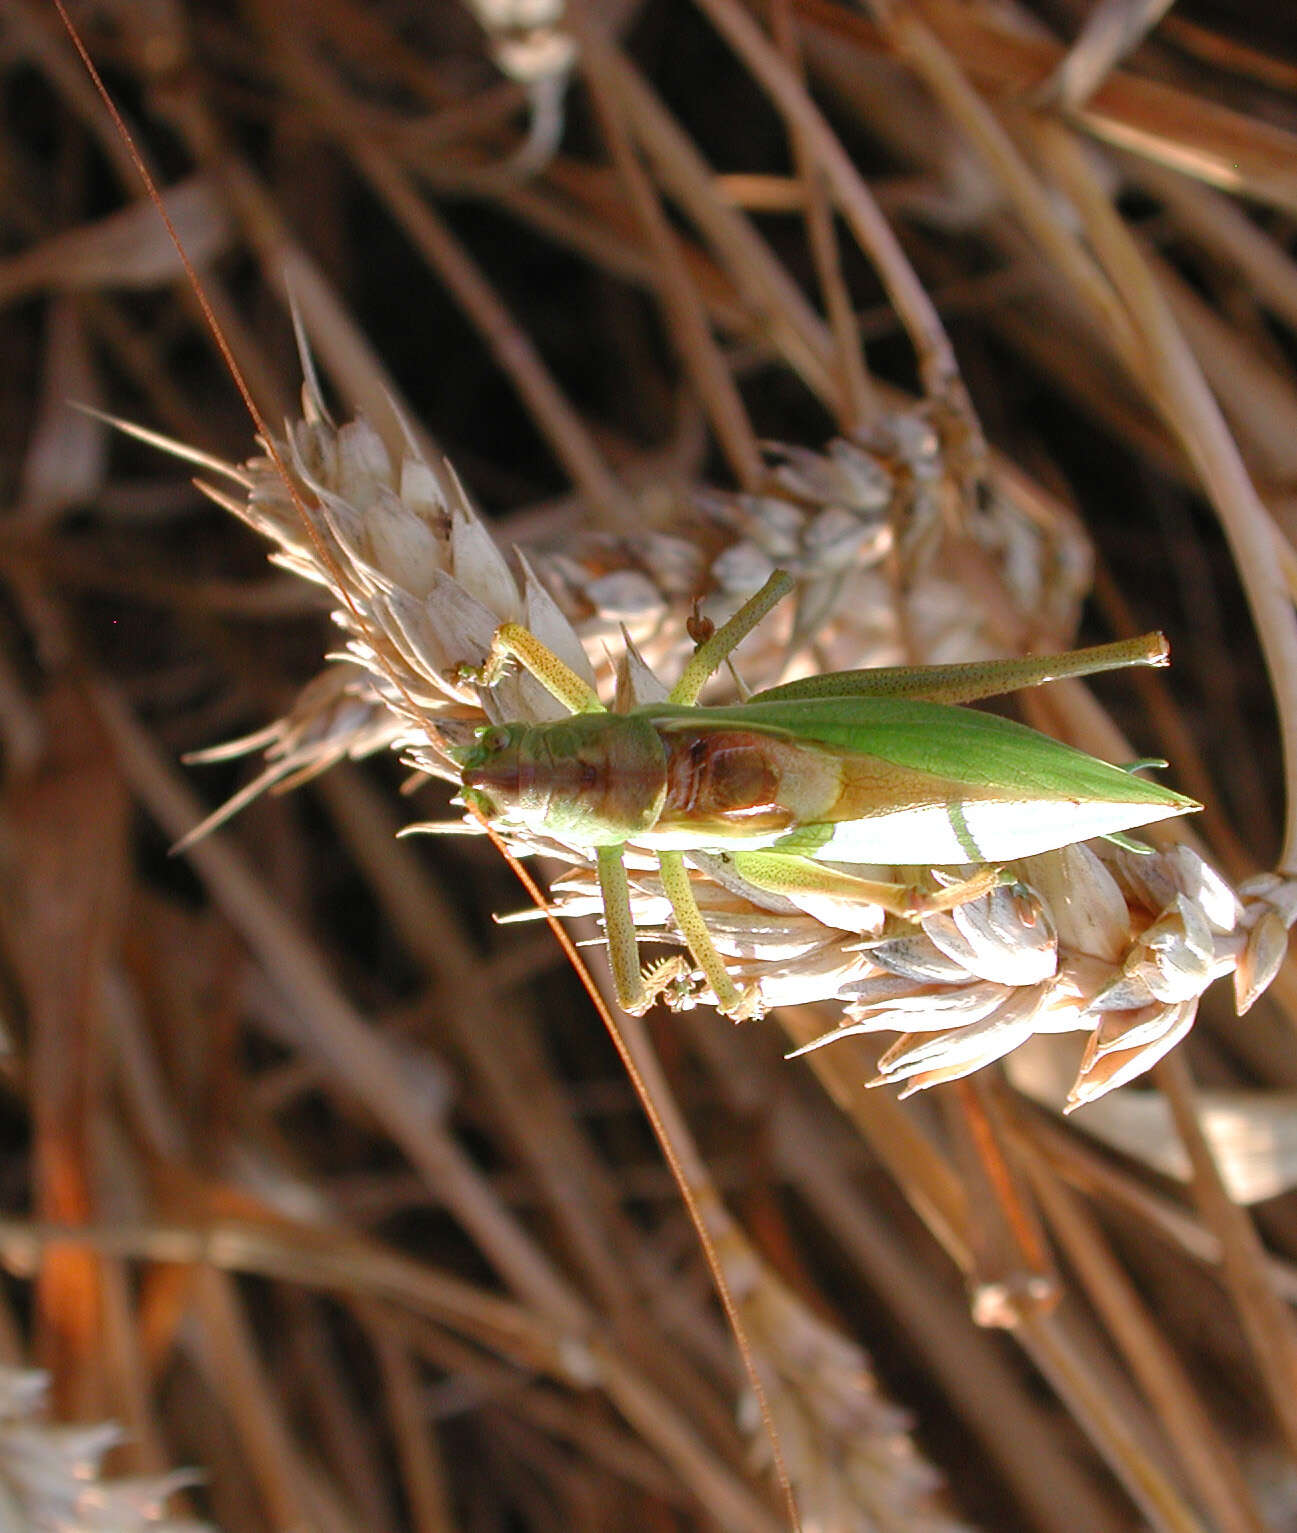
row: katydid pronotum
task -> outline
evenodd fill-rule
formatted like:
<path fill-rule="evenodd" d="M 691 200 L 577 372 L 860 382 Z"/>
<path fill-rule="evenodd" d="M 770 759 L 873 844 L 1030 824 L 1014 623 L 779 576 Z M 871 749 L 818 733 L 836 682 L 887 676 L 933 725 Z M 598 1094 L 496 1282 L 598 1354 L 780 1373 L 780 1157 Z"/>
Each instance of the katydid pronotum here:
<path fill-rule="evenodd" d="M 739 1019 L 760 1009 L 758 992 L 735 983 L 716 948 L 691 888 L 685 857 L 691 851 L 725 854 L 743 882 L 775 894 L 813 889 L 873 903 L 897 915 L 914 917 L 964 901 L 1001 881 L 1001 864 L 1096 836 L 1108 836 L 1201 807 L 1195 801 L 1004 718 L 955 705 L 1062 678 L 1142 664 L 1165 665 L 1168 647 L 1160 634 L 1056 655 L 958 665 L 849 671 L 807 678 L 757 693 L 740 706 L 695 707 L 706 681 L 792 586 L 791 578 L 778 570 L 730 621 L 701 643 L 665 702 L 610 714 L 586 682 L 516 623 L 500 627 L 480 679 L 490 684 L 511 658 L 536 677 L 572 716 L 554 723 L 492 725 L 457 755 L 466 803 L 489 820 L 555 834 L 595 851 L 614 981 L 621 1006 L 640 1013 L 680 977 L 681 963 L 641 969 L 623 854 L 629 842 L 654 852 L 679 930 L 722 1011 Z M 966 876 L 935 893 L 862 876 L 859 866 L 973 866 Z"/>

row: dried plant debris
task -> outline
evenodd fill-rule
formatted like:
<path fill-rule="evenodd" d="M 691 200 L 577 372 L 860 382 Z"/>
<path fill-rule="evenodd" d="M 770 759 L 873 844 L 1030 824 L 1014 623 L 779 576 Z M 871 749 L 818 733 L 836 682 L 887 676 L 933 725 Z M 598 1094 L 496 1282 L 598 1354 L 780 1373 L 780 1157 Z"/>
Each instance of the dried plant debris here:
<path fill-rule="evenodd" d="M 736 1297 L 766 1379 L 777 1438 L 805 1530 L 861 1526 L 897 1533 L 965 1533 L 969 1525 L 950 1516 L 944 1507 L 941 1480 L 915 1447 L 910 1417 L 880 1395 L 870 1362 L 850 1339 L 810 1311 L 798 1297 L 756 1262 L 751 1251 L 733 1251 L 742 1239 L 732 1229 L 723 1244 L 728 1262 L 740 1262 L 751 1274 L 746 1283 L 740 1275 Z M 741 1415 L 759 1462 L 768 1459 L 769 1443 L 752 1400 Z"/>
<path fill-rule="evenodd" d="M 49 1377 L 40 1371 L 0 1366 L 0 1507 L 7 1527 L 32 1533 L 213 1533 L 209 1524 L 170 1515 L 166 1505 L 199 1477 L 188 1471 L 138 1478 L 113 1478 L 102 1473 L 103 1459 L 124 1436 L 116 1425 L 70 1426 L 51 1423 L 42 1416 Z"/>
<path fill-rule="evenodd" d="M 76 9 L 267 421 L 260 454 L 173 248 L 50 5 L 11 0 L 0 16 L 9 113 L 0 188 L 1 465 L 13 513 L 0 533 L 0 1017 L 4 1038 L 0 1341 L 49 1370 L 54 1432 L 27 1411 L 36 1380 L 15 1372 L 0 1430 L 37 1468 L 0 1473 L 0 1511 L 24 1528 L 36 1479 L 55 1497 L 50 1527 L 166 1525 L 159 1465 L 202 1463 L 191 1502 L 224 1528 L 788 1527 L 769 1471 L 779 1457 L 808 1529 L 1006 1527 L 1278 1527 L 1297 1435 L 1291 1332 L 1294 994 L 1287 956 L 1297 897 L 1297 621 L 1294 610 L 1297 60 L 1272 8 L 1246 2 L 1210 22 L 1153 4 L 1066 8 L 668 0 L 606 8 L 530 0 L 296 7 L 102 4 Z M 972 898 L 961 867 L 884 868 L 932 898 L 903 919 L 846 887 L 774 896 L 699 852 L 687 880 L 726 970 L 771 1013 L 761 1026 L 724 1024 L 682 946 L 657 859 L 632 844 L 626 858 L 634 932 L 671 975 L 675 1017 L 619 1022 L 651 1068 L 765 1390 L 775 1454 L 672 1184 L 550 933 L 494 923 L 519 897 L 480 839 L 397 839 L 402 820 L 473 831 L 447 804 L 483 725 L 555 717 L 561 705 L 519 669 L 484 687 L 477 673 L 504 621 L 532 632 L 615 708 L 663 695 L 696 650 L 778 568 L 795 586 L 708 684 L 702 707 L 828 671 L 1053 654 L 1077 643 L 1083 603 L 1103 634 L 1165 628 L 1174 668 L 1098 683 L 1055 682 L 1014 702 L 1029 724 L 1111 763 L 1153 753 L 1204 814 L 1154 831 L 1151 852 L 1097 840 L 1021 860 Z M 572 934 L 599 957 L 605 904 L 588 844 L 512 831 Z M 172 472 L 72 398 L 181 443 L 213 495 L 270 542 L 279 570 Z M 310 377 L 300 410 L 293 311 L 346 425 Z M 265 451 L 274 437 L 301 507 Z"/>

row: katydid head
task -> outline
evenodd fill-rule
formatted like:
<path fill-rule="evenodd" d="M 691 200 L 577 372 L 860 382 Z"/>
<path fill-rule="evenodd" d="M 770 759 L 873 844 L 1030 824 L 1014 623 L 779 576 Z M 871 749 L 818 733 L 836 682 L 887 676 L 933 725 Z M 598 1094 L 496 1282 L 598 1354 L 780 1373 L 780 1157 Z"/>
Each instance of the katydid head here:
<path fill-rule="evenodd" d="M 560 835 L 591 846 L 621 844 L 654 823 L 665 791 L 665 752 L 654 730 L 639 718 L 602 712 L 577 715 L 547 724 L 513 723 L 486 727 L 472 746 L 454 752 L 461 769 L 464 801 L 493 821 L 521 824 L 539 832 Z"/>
<path fill-rule="evenodd" d="M 488 726 L 480 731 L 473 745 L 454 749 L 451 753 L 461 769 L 464 802 L 490 820 L 520 820 L 525 823 L 534 823 L 530 810 L 544 807 L 539 803 L 533 805 L 534 774 L 530 769 L 531 754 L 525 745 L 532 726 L 523 723 Z"/>

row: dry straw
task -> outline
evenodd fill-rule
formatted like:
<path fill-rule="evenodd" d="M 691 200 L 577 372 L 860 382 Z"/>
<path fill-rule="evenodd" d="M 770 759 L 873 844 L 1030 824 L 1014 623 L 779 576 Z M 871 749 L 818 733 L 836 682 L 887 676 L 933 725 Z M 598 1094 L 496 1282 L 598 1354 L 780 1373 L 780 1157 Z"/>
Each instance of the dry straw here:
<path fill-rule="evenodd" d="M 553 700 L 517 673 L 487 691 L 471 681 L 501 620 L 520 622 L 621 705 L 656 695 L 688 658 L 694 614 L 720 623 L 778 566 L 797 590 L 738 650 L 735 672 L 752 689 L 820 670 L 1050 652 L 1072 644 L 1089 593 L 1112 628 L 1169 627 L 1171 681 L 1107 686 L 1134 746 L 1076 683 L 1023 698 L 1030 721 L 1112 761 L 1157 749 L 1208 812 L 1145 856 L 1097 842 L 1016 864 L 1014 885 L 912 924 L 863 906 L 762 898 L 704 855 L 691 874 L 715 942 L 770 1016 L 736 1029 L 705 1006 L 623 1032 L 719 1255 L 805 1529 L 1126 1528 L 1255 1530 L 1282 1522 L 1297 1439 L 1296 1257 L 1281 1208 L 1261 1239 L 1245 1208 L 1292 1187 L 1292 981 L 1285 960 L 1297 869 L 1297 563 L 1288 537 L 1297 425 L 1290 357 L 1297 293 L 1285 222 L 1297 203 L 1296 67 L 1256 6 L 1233 37 L 1140 4 L 1104 4 L 1066 38 L 1039 17 L 946 4 L 570 7 L 301 8 L 98 7 L 89 39 L 158 156 L 171 207 L 293 480 L 259 454 L 200 349 L 171 248 L 137 197 L 136 173 L 50 13 L 10 0 L 3 63 L 21 105 L 3 201 L 14 248 L 0 259 L 8 440 L 22 445 L 0 557 L 8 591 L 0 666 L 5 991 L 12 1046 L 4 1168 L 28 1206 L 0 1224 L 0 1254 L 17 1280 L 0 1315 L 5 1356 L 39 1358 L 61 1417 L 123 1423 L 114 1466 L 143 1492 L 102 1503 L 132 1527 L 177 1462 L 203 1465 L 202 1510 L 226 1528 L 785 1526 L 760 1429 L 677 1203 L 545 934 L 490 925 L 516 898 L 484 844 L 396 840 L 404 821 L 448 819 L 449 755 L 486 720 L 551 717 Z M 207 490 L 271 543 L 281 580 L 175 487 L 123 475 L 99 418 L 66 410 L 69 395 L 192 445 Z M 264 765 L 186 851 L 198 888 L 160 853 L 204 819 L 173 761 L 254 723 Z M 589 848 L 516 837 L 567 924 L 600 951 Z M 629 857 L 640 935 L 677 944 L 651 857 Z M 417 769 L 408 813 L 353 764 L 394 750 Z M 300 410 L 288 294 L 338 411 L 309 369 Z M 865 1346 L 886 1352 L 904 1412 L 876 1384 Z M 104 1527 L 70 1492 L 50 1526 Z M 48 1458 L 34 1429 L 15 1473 L 33 1484 Z M 1011 1329 L 1031 1376 L 974 1322 Z M 916 1413 L 947 1489 L 909 1435 Z M 107 1439 L 80 1437 L 90 1471 Z"/>

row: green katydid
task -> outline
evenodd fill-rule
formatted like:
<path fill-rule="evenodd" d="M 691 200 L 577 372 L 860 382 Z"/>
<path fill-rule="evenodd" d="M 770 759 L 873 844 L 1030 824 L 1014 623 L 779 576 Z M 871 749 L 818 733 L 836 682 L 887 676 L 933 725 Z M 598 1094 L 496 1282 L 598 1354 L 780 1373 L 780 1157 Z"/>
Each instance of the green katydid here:
<path fill-rule="evenodd" d="M 1168 647 L 1158 634 L 1058 655 L 960 665 L 851 671 L 813 677 L 765 690 L 732 707 L 695 707 L 705 682 L 792 586 L 791 578 L 778 571 L 731 619 L 701 643 L 666 701 L 611 714 L 583 680 L 518 624 L 500 627 L 480 679 L 489 686 L 511 658 L 538 679 L 573 715 L 556 723 L 491 725 L 457 755 L 465 802 L 491 822 L 519 825 L 594 849 L 617 999 L 630 1012 L 644 1011 L 669 984 L 669 964 L 647 978 L 641 969 L 623 854 L 629 842 L 655 853 L 679 930 L 724 1013 L 741 1018 L 760 1008 L 757 995 L 736 985 L 714 945 L 692 891 L 685 853 L 725 853 L 744 882 L 771 893 L 839 892 L 911 919 L 969 898 L 1001 881 L 1000 864 L 1097 836 L 1108 836 L 1201 807 L 1195 801 L 1004 718 L 955 705 L 1058 679 L 1140 664 L 1165 665 Z M 909 885 L 862 878 L 849 867 L 877 865 L 980 866 L 971 876 L 930 896 Z"/>

